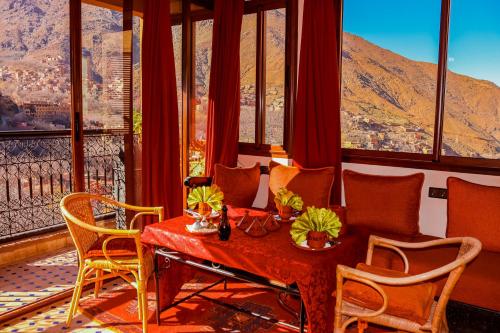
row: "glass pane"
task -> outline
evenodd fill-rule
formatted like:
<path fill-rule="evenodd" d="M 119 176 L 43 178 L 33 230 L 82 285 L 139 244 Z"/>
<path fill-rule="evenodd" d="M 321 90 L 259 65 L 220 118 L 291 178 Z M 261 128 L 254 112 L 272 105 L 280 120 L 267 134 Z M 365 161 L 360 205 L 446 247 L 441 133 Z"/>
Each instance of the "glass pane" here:
<path fill-rule="evenodd" d="M 101 131 L 86 132 L 84 136 L 84 159 L 85 185 L 88 192 L 107 196 L 119 201 L 125 202 L 126 183 L 125 178 L 125 159 L 132 155 L 125 151 L 125 125 L 124 117 L 129 111 L 128 95 L 130 86 L 130 75 L 128 71 L 131 60 L 131 49 L 124 49 L 123 12 L 82 3 L 82 85 L 84 129 L 100 130 L 105 129 L 111 130 L 105 133 Z M 125 227 L 125 217 L 124 210 L 116 209 L 103 205 L 97 205 L 94 210 L 95 215 L 108 214 L 114 214 L 116 226 L 121 228 Z M 137 38 L 137 21 L 133 26 L 132 35 L 134 43 L 134 50 L 139 49 L 140 38 Z M 140 56 L 134 57 L 134 71 L 139 70 Z M 140 107 L 141 103 L 138 95 L 134 95 L 134 107 Z M 141 90 L 134 87 L 134 94 L 138 94 Z M 137 72 L 132 75 L 137 76 Z"/>
<path fill-rule="evenodd" d="M 239 141 L 253 143 L 255 142 L 255 124 L 256 92 L 255 88 L 256 80 L 256 32 L 257 14 L 243 15 L 240 46 L 240 77 L 241 93 Z"/>
<path fill-rule="evenodd" d="M 439 51 L 440 1 L 433 0 L 411 1 L 383 0 L 375 1 L 344 0 L 344 24 L 342 62 L 342 98 L 341 105 L 342 147 L 349 148 L 430 154 L 432 150 L 435 113 L 435 104 L 438 56 Z"/>
<path fill-rule="evenodd" d="M 47 2 L 37 5 L 0 0 L 1 23 L 0 28 L 0 131 L 41 130 L 57 130 L 70 128 L 70 104 L 71 100 L 69 38 L 69 0 L 59 1 L 57 5 Z"/>
<path fill-rule="evenodd" d="M 127 62 L 123 49 L 123 16 L 121 12 L 82 3 L 82 86 L 84 125 L 84 129 L 95 129 L 124 128 L 124 112 L 127 112 L 127 94 L 126 89 L 131 79 L 124 76 L 124 67 Z"/>
<path fill-rule="evenodd" d="M 182 25 L 172 25 L 172 35 L 174 55 L 175 67 L 176 77 L 177 97 L 178 103 L 179 125 L 179 133 L 182 133 Z M 179 135 L 181 141 L 182 143 L 182 135 Z"/>
<path fill-rule="evenodd" d="M 207 123 L 208 101 L 211 56 L 213 20 L 204 20 L 195 22 L 195 57 L 194 61 L 195 69 L 195 91 L 194 93 L 195 101 L 193 105 L 190 136 L 189 159 L 189 168 L 191 177 L 204 174 L 205 160 L 206 129 Z"/>
<path fill-rule="evenodd" d="M 142 130 L 142 75 L 141 66 L 142 62 L 141 57 L 142 43 L 142 39 L 143 19 L 135 15 L 133 18 L 133 73 L 133 102 L 134 124 L 134 133 L 138 135 Z"/>
<path fill-rule="evenodd" d="M 499 17 L 500 9 L 500 3 L 496 0 L 469 1 L 461 0 L 453 0 L 451 9 L 447 82 L 446 89 L 443 143 L 442 151 L 444 155 L 496 159 L 500 159 L 500 21 Z"/>
<path fill-rule="evenodd" d="M 69 0 L 51 1 L 24 1 L 0 0 L 0 131 L 25 131 L 22 135 L 10 136 L 6 132 L 0 140 L 0 243 L 10 241 L 17 237 L 27 237 L 35 233 L 65 224 L 58 207 L 61 199 L 73 190 L 71 182 L 72 162 L 70 134 L 66 133 L 51 135 L 33 132 L 37 130 L 54 131 L 70 129 L 70 107 L 71 97 L 69 28 Z M 16 301 L 13 299 L 0 306 L 0 312 L 23 305 L 34 298 L 19 292 L 15 295 L 22 298 Z M 41 294 L 45 297 L 61 289 L 53 288 Z"/>
<path fill-rule="evenodd" d="M 283 145 L 284 123 L 285 77 L 285 52 L 286 20 L 286 9 L 283 8 L 274 10 L 266 11 L 266 87 L 265 137 L 265 143 L 273 145 Z"/>

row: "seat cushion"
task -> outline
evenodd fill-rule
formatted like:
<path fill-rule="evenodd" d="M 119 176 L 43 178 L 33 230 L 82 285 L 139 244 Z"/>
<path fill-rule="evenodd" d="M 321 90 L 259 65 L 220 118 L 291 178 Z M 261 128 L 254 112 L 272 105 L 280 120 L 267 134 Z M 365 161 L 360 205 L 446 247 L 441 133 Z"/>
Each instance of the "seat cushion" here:
<path fill-rule="evenodd" d="M 471 183 L 455 177 L 449 177 L 447 181 L 448 191 L 448 214 L 447 237 L 470 236 L 477 238 L 481 241 L 484 249 L 492 251 L 500 252 L 500 187 L 482 185 Z"/>
<path fill-rule="evenodd" d="M 419 215 L 421 192 L 424 179 L 424 174 L 420 173 L 404 176 L 385 176 L 371 175 L 359 173 L 349 170 L 345 170 L 343 174 L 346 209 L 346 220 L 349 225 L 359 225 L 364 226 L 376 231 L 393 233 L 405 235 L 413 235 L 419 233 Z"/>
<path fill-rule="evenodd" d="M 137 256 L 135 240 L 131 238 L 120 238 L 109 241 L 107 245 L 107 254 L 111 257 L 118 257 Z M 102 249 L 103 242 L 110 236 L 104 235 L 99 237 L 97 241 L 93 244 L 87 252 L 85 257 L 90 258 L 103 257 L 104 255 Z"/>
<path fill-rule="evenodd" d="M 498 282 L 500 279 L 500 253 L 496 252 L 483 250 L 472 262 L 468 264 L 453 290 L 450 297 L 453 300 L 489 309 L 496 311 L 500 311 L 500 288 Z M 433 247 L 435 248 L 416 250 L 403 250 L 408 258 L 410 265 L 410 274 L 420 274 L 445 265 L 455 260 L 458 254 L 458 247 L 446 246 Z M 437 294 L 439 295 L 447 279 L 447 275 L 433 280 L 438 285 L 438 290 Z M 402 267 L 402 262 L 399 260 L 392 263 L 393 269 L 397 269 Z"/>
<path fill-rule="evenodd" d="M 285 187 L 289 190 L 301 196 L 304 203 L 304 208 L 311 206 L 325 208 L 329 207 L 331 193 L 334 177 L 334 167 L 327 167 L 314 169 L 310 169 L 291 166 L 287 166 L 271 161 L 269 165 L 270 170 L 269 183 L 268 209 L 275 209 L 274 197 L 281 187 Z"/>
<path fill-rule="evenodd" d="M 425 324 L 429 318 L 437 287 L 434 283 L 426 282 L 408 286 L 396 286 L 380 285 L 386 294 L 388 299 L 388 305 L 385 314 L 407 319 L 421 324 Z M 359 306 L 374 310 L 378 310 L 383 304 L 382 296 L 375 290 L 367 285 L 351 280 L 347 280 L 344 285 L 343 292 L 343 299 L 348 302 Z M 355 268 L 363 271 L 382 276 L 391 277 L 403 277 L 410 276 L 402 272 L 368 265 L 361 263 Z"/>
<path fill-rule="evenodd" d="M 251 207 L 254 201 L 259 187 L 260 179 L 260 163 L 256 163 L 255 165 L 249 168 L 230 168 L 220 164 L 215 164 L 215 168 L 214 183 L 219 186 L 224 195 L 224 200 L 226 204 L 238 207 Z"/>

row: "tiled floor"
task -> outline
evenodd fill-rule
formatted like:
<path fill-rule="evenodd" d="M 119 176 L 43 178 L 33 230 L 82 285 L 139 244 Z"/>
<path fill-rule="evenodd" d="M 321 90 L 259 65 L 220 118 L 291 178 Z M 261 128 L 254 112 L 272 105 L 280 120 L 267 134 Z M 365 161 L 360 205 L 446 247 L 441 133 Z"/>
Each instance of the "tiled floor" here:
<path fill-rule="evenodd" d="M 9 310 L 52 294 L 72 287 L 76 276 L 76 251 L 64 250 L 51 256 L 36 258 L 23 264 L 0 267 L 0 314 L 4 313 Z M 75 316 L 70 327 L 65 327 L 64 323 L 69 305 L 69 298 L 15 319 L 9 322 L 0 324 L 0 333 L 41 332 L 77 332 L 99 333 L 117 332 L 105 327 L 80 313 Z M 448 318 L 453 332 L 465 333 L 488 332 L 495 332 L 500 326 L 500 315 L 496 313 L 490 313 L 471 309 L 455 304 L 448 304 Z M 104 291 L 109 288 L 113 289 L 118 285 L 119 281 L 111 281 L 103 286 Z M 91 297 L 87 291 L 83 297 Z"/>
<path fill-rule="evenodd" d="M 77 260 L 75 250 L 69 249 L 64 249 L 50 256 L 45 255 L 40 257 L 31 259 L 27 262 L 0 267 L 0 314 L 15 308 L 54 294 L 72 287 L 76 279 L 77 267 Z"/>
<path fill-rule="evenodd" d="M 98 323 L 93 321 L 82 314 L 78 313 L 77 314 L 68 328 L 65 324 L 66 316 L 69 306 L 69 299 L 54 304 L 38 310 L 4 324 L 0 325 L 0 333 L 28 333 L 35 332 L 58 333 L 62 332 L 95 333 L 110 333 L 114 331 L 104 328 Z M 89 293 L 88 291 L 84 297 Z"/>

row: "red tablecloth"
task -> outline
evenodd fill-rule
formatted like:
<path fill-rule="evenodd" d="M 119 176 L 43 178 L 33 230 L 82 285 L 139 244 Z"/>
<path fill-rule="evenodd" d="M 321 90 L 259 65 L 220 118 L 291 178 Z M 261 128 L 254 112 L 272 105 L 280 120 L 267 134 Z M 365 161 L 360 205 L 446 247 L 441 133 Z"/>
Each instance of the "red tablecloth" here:
<path fill-rule="evenodd" d="M 307 313 L 310 333 L 333 332 L 334 309 L 335 303 L 331 293 L 335 290 L 336 280 L 336 264 L 342 264 L 353 266 L 358 262 L 363 261 L 366 253 L 368 236 L 366 231 L 359 229 L 349 229 L 347 233 L 338 239 L 342 242 L 332 250 L 320 252 L 311 252 L 302 250 L 293 246 L 289 232 L 290 224 L 282 224 L 280 229 L 261 238 L 252 238 L 234 226 L 234 220 L 230 220 L 233 228 L 230 240 L 225 242 L 219 240 L 217 234 L 205 236 L 194 236 L 185 230 L 185 225 L 194 222 L 189 218 L 183 216 L 147 226 L 143 232 L 142 239 L 144 243 L 165 247 L 198 258 L 213 261 L 231 267 L 244 270 L 267 278 L 281 281 L 289 284 L 296 282 L 299 288 Z M 176 283 L 169 283 L 162 286 L 169 295 L 175 295 L 184 281 L 179 281 L 179 274 L 176 274 Z M 234 217 L 243 213 L 243 209 L 230 209 L 230 217 Z M 265 214 L 264 212 L 252 211 L 251 215 Z"/>

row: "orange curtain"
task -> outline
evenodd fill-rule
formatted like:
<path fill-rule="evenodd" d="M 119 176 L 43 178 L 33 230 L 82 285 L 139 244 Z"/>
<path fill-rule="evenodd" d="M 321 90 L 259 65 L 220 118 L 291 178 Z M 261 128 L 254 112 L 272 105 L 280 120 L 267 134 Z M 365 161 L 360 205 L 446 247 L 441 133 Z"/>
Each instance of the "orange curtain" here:
<path fill-rule="evenodd" d="M 142 190 L 143 204 L 147 206 L 164 206 L 166 218 L 182 215 L 182 187 L 179 162 L 180 158 L 177 93 L 176 89 L 174 57 L 172 38 L 169 0 L 149 0 L 144 2 L 144 22 L 142 56 L 142 94 L 143 100 L 142 145 L 143 149 L 142 156 Z"/>
<path fill-rule="evenodd" d="M 207 128 L 206 162 L 205 169 L 206 175 L 213 176 L 215 163 L 219 163 L 231 167 L 235 167 L 237 163 L 238 151 L 240 104 L 240 36 L 244 4 L 244 0 L 227 1 L 223 0 L 215 0 L 214 11 L 212 49 Z"/>
<path fill-rule="evenodd" d="M 341 156 L 340 137 L 340 105 L 339 74 L 337 50 L 338 45 L 337 34 L 337 16 L 333 0 L 305 0 L 304 5 L 297 99 L 294 123 L 294 140 L 293 155 L 294 163 L 302 167 L 313 168 L 329 166 L 335 166 L 335 175 L 333 199 L 335 203 L 340 203 Z"/>

